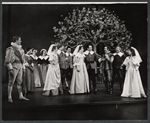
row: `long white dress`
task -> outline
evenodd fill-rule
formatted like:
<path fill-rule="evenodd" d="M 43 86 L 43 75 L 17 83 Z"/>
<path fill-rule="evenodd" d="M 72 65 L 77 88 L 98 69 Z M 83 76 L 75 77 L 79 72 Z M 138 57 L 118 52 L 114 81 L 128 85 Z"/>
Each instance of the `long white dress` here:
<path fill-rule="evenodd" d="M 126 74 L 124 83 L 123 92 L 121 95 L 123 97 L 128 97 L 139 98 L 143 96 L 144 97 L 146 97 L 143 87 L 139 71 L 139 65 L 140 64 L 136 63 L 135 57 L 127 57 L 123 63 L 126 67 Z"/>
<path fill-rule="evenodd" d="M 85 93 L 89 92 L 89 80 L 86 66 L 84 60 L 85 55 L 80 53 L 77 53 L 74 57 L 73 73 L 70 87 L 70 94 L 81 93 Z"/>
<path fill-rule="evenodd" d="M 52 90 L 52 91 L 56 91 L 54 95 L 58 95 L 58 89 L 60 85 L 61 79 L 60 70 L 58 61 L 58 57 L 57 54 L 51 53 L 49 56 L 49 62 L 50 62 L 47 73 L 45 81 L 45 83 L 43 91 L 47 91 L 48 93 L 45 95 L 49 95 L 49 91 Z"/>

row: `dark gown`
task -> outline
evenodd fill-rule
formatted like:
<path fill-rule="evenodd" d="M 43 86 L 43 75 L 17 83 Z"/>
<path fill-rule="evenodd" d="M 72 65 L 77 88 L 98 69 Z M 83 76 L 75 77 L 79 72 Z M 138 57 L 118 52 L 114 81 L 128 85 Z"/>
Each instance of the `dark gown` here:
<path fill-rule="evenodd" d="M 34 91 L 35 90 L 34 75 L 33 70 L 34 72 L 33 65 L 33 58 L 32 60 L 31 56 L 27 55 L 25 55 L 25 58 L 27 63 L 24 76 L 24 82 L 25 80 L 24 86 L 24 90 L 26 94 L 28 91 Z"/>
<path fill-rule="evenodd" d="M 42 87 L 44 87 L 46 76 L 48 68 L 49 61 L 48 60 L 49 57 L 47 56 L 39 56 L 38 60 L 39 58 L 39 65 L 40 63 L 39 67 L 40 79 L 41 79 Z"/>
<path fill-rule="evenodd" d="M 31 55 L 32 59 L 33 59 L 33 63 L 34 67 L 33 66 L 34 70 L 34 79 L 35 87 L 42 87 L 41 78 L 40 80 L 39 66 L 39 61 L 37 56 L 35 56 Z"/>

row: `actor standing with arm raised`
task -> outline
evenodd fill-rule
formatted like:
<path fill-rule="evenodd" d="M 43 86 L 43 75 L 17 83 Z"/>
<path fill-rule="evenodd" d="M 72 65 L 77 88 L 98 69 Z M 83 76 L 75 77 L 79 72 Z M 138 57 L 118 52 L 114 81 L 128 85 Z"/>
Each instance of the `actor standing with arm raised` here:
<path fill-rule="evenodd" d="M 43 87 L 45 83 L 46 73 L 47 75 L 48 66 L 49 60 L 48 62 L 49 57 L 48 57 L 46 49 L 43 49 L 39 52 L 42 54 L 38 57 L 39 61 L 39 65 L 40 63 L 39 68 L 39 72 L 42 85 L 42 87 Z"/>
<path fill-rule="evenodd" d="M 6 68 L 7 66 L 9 76 L 8 89 L 8 102 L 13 102 L 12 97 L 12 91 L 15 80 L 17 83 L 17 87 L 19 94 L 19 99 L 22 100 L 30 100 L 28 99 L 23 96 L 22 89 L 22 81 L 23 69 L 25 69 L 24 62 L 25 64 L 24 51 L 22 48 L 21 42 L 21 37 L 17 36 L 14 36 L 13 39 L 13 43 L 12 41 L 11 46 L 6 49 L 5 64 Z"/>
<path fill-rule="evenodd" d="M 62 87 L 64 85 L 66 89 L 68 87 L 68 83 L 66 81 L 66 55 L 64 51 L 64 47 L 65 49 L 64 45 L 58 45 L 58 49 L 57 53 L 58 55 L 59 63 L 61 74 L 61 79 Z M 60 92 L 61 90 L 61 94 L 63 94 L 63 90 L 61 88 Z"/>
<path fill-rule="evenodd" d="M 35 90 L 34 75 L 33 60 L 31 57 L 32 51 L 34 49 L 29 49 L 25 55 L 26 65 L 25 63 L 25 68 L 26 68 L 23 82 L 23 89 L 26 95 L 27 92 L 31 92 Z"/>
<path fill-rule="evenodd" d="M 39 60 L 37 55 L 36 55 L 38 51 L 35 49 L 33 49 L 33 52 L 31 56 L 33 60 L 34 70 L 33 74 L 34 72 L 34 77 L 35 87 L 42 87 L 42 83 L 40 78 L 39 67 Z"/>
<path fill-rule="evenodd" d="M 75 49 L 73 53 L 74 58 L 73 59 L 73 72 L 70 88 L 70 94 L 88 93 L 89 93 L 89 79 L 87 70 L 84 59 L 85 59 L 84 50 L 83 46 L 82 45 L 78 45 Z"/>
<path fill-rule="evenodd" d="M 57 50 L 57 46 L 55 44 L 51 44 L 53 45 L 50 45 L 48 52 L 49 58 L 49 64 L 50 62 L 46 76 L 44 87 L 43 91 L 44 91 L 43 95 L 45 96 L 49 96 L 50 95 L 55 96 L 59 95 L 59 88 L 61 85 L 61 80 L 60 69 L 58 59 Z"/>
<path fill-rule="evenodd" d="M 89 76 L 89 86 L 91 91 L 90 79 L 91 80 L 92 80 L 94 92 L 96 95 L 97 91 L 96 84 L 96 79 L 95 70 L 96 66 L 95 62 L 97 61 L 97 56 L 95 52 L 93 51 L 92 50 L 92 45 L 89 45 L 88 48 L 87 52 L 86 50 L 85 53 L 86 59 L 85 59 L 87 67 L 88 74 Z"/>
<path fill-rule="evenodd" d="M 70 82 L 68 83 L 70 87 L 71 77 L 72 79 L 73 67 L 73 54 L 71 52 L 71 48 L 69 47 L 67 48 L 66 57 L 66 63 L 67 61 L 66 68 L 66 76 L 67 82 L 70 81 Z"/>

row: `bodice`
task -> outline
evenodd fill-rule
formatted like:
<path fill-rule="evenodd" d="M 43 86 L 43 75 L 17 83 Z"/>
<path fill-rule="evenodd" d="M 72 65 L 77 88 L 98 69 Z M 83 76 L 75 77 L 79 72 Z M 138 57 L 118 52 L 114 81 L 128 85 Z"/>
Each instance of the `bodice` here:
<path fill-rule="evenodd" d="M 86 55 L 82 54 L 79 53 L 75 55 L 74 58 L 74 65 L 80 65 L 84 63 L 84 60 L 85 56 Z"/>
<path fill-rule="evenodd" d="M 58 59 L 58 55 L 53 53 L 52 52 L 49 56 L 49 60 L 50 64 L 57 65 L 55 64 L 59 64 Z"/>
<path fill-rule="evenodd" d="M 137 63 L 135 57 L 127 57 L 124 62 L 123 64 L 126 65 L 126 70 L 135 68 L 137 71 L 138 69 L 140 65 L 141 64 Z"/>

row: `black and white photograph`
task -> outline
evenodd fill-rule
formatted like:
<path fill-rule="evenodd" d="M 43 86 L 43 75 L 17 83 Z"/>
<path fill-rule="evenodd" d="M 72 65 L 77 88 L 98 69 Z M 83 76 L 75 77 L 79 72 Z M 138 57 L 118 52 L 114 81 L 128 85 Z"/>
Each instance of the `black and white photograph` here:
<path fill-rule="evenodd" d="M 143 121 L 148 120 L 148 2 L 2 2 L 2 88 L 2 121 L 80 121 L 113 121 L 117 120 L 126 121 L 130 120 L 135 121 Z"/>

